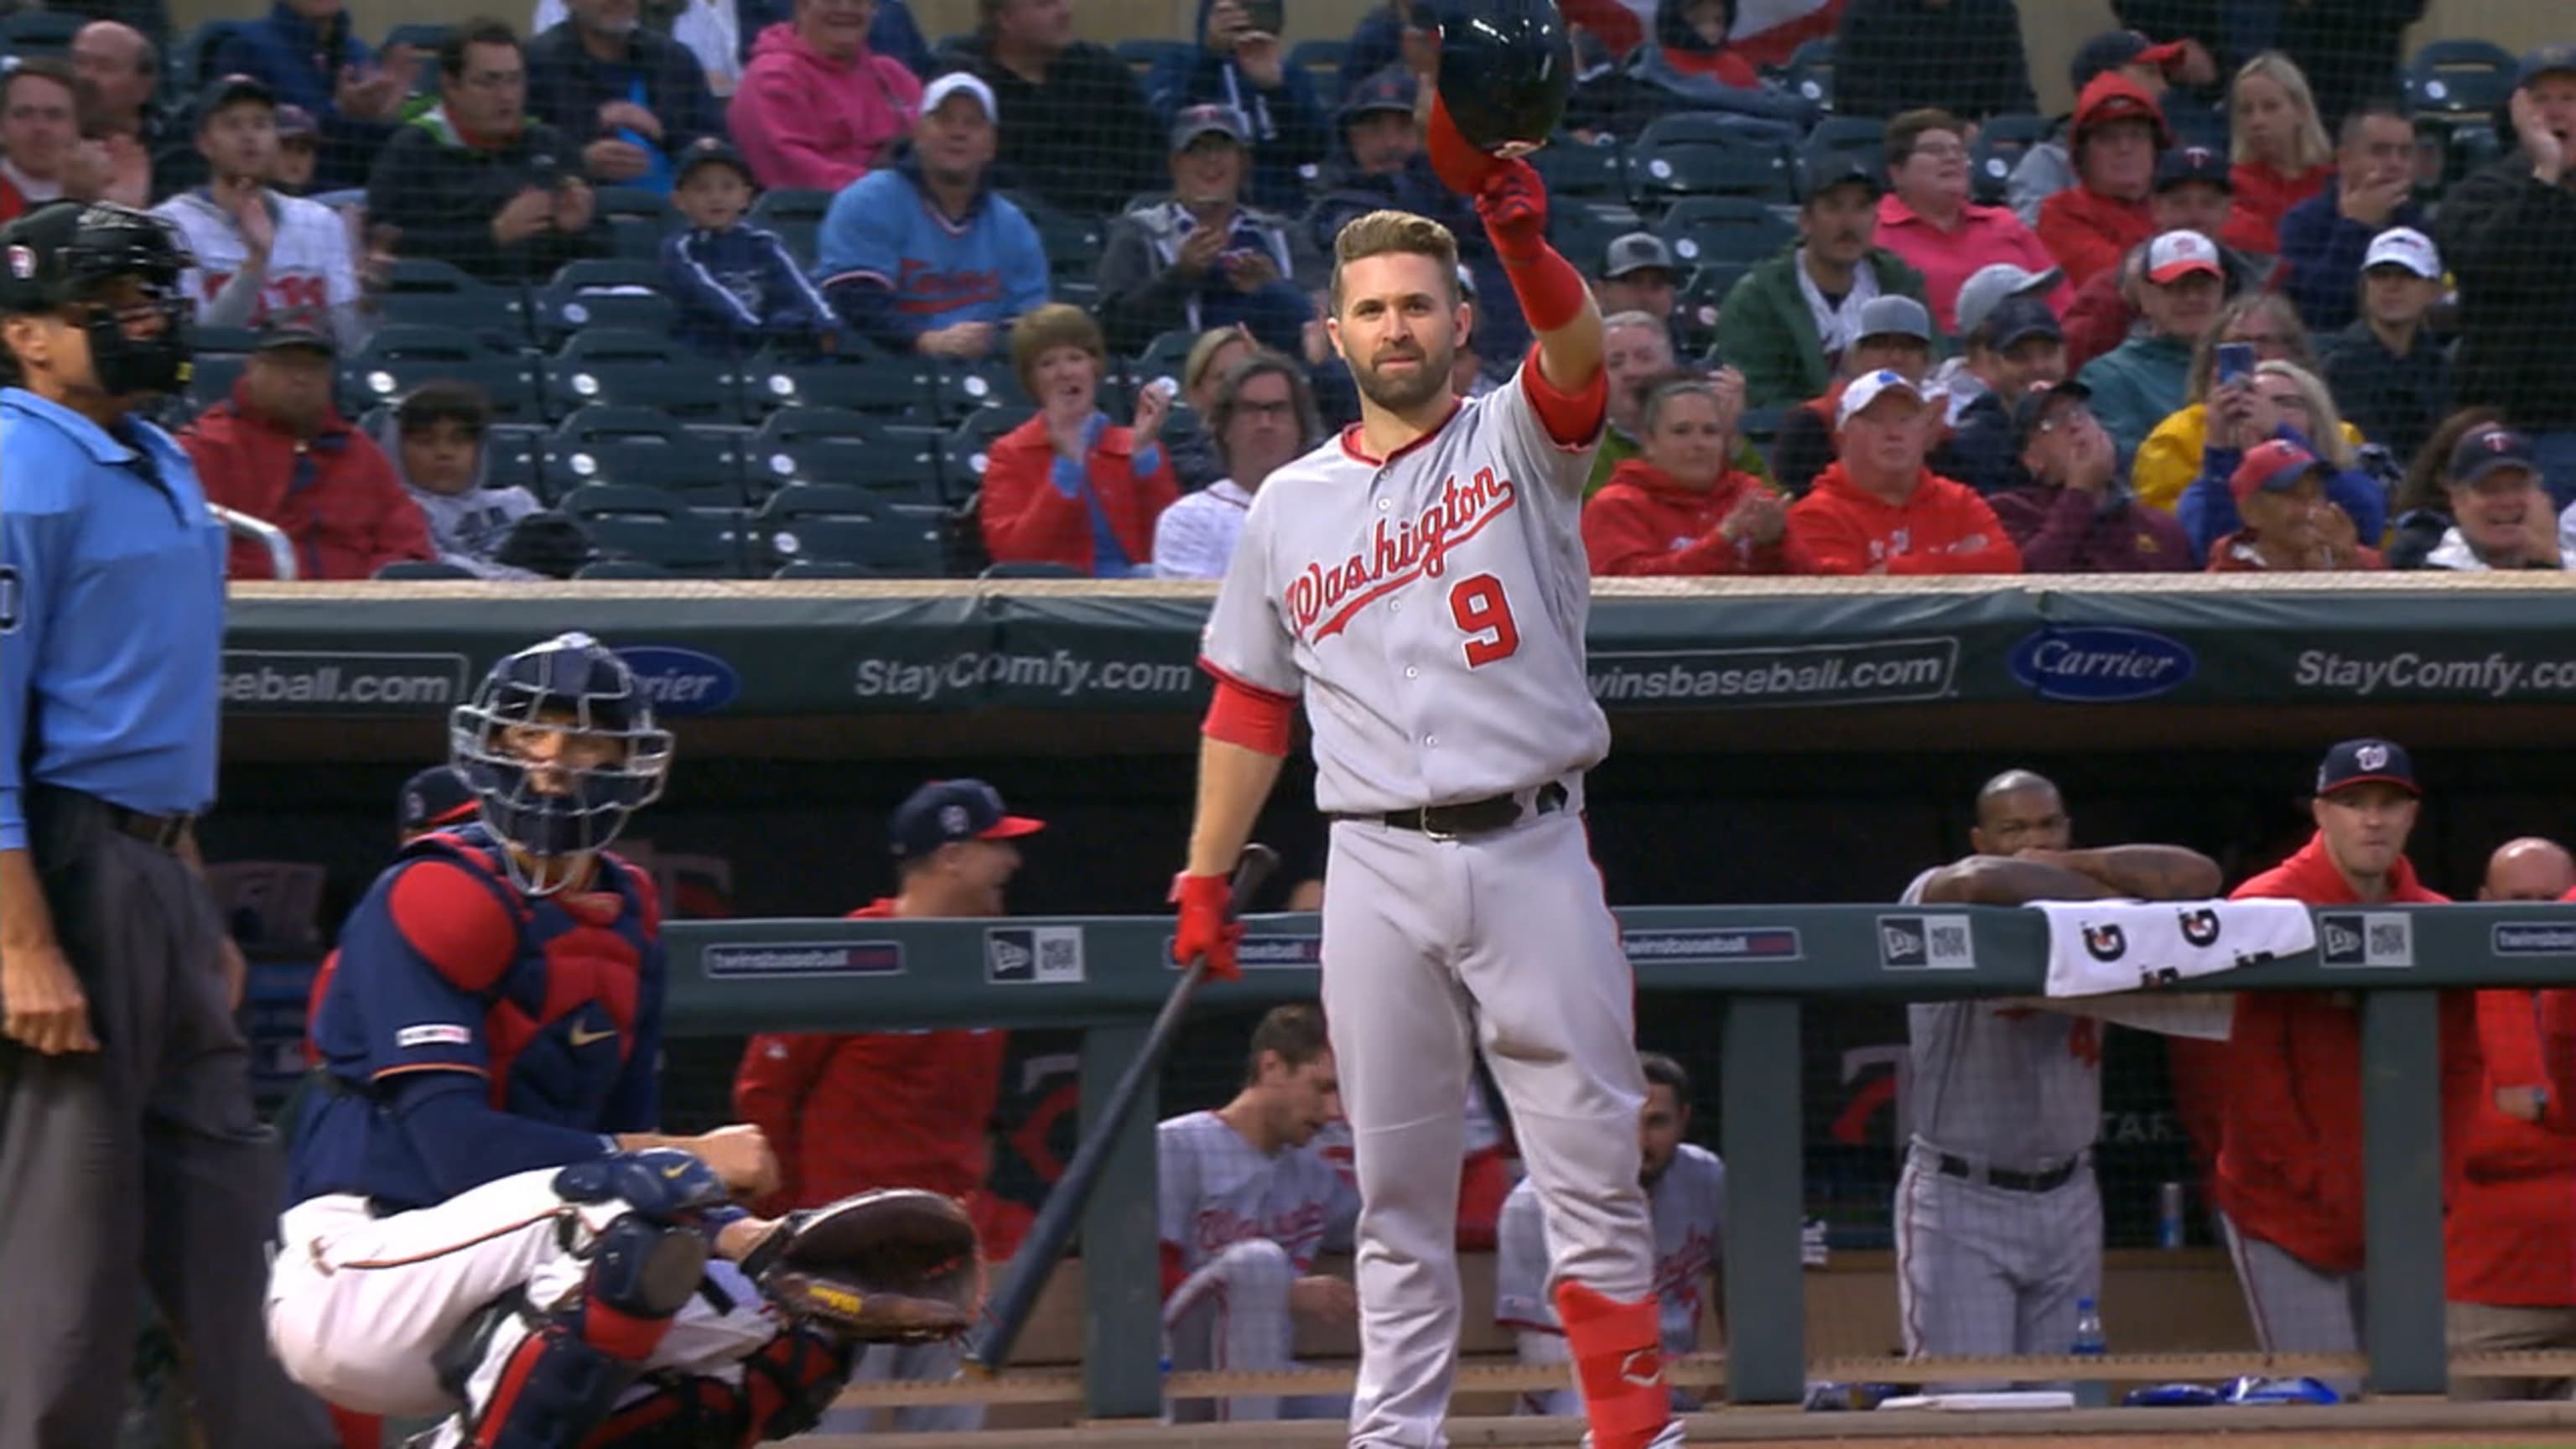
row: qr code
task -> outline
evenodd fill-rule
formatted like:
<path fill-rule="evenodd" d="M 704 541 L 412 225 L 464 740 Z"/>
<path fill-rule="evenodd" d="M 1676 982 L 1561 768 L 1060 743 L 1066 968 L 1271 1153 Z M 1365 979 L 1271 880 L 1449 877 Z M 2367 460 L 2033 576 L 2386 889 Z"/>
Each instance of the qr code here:
<path fill-rule="evenodd" d="M 1080 979 L 1082 964 L 1081 942 L 1079 936 L 1068 933 L 1062 937 L 1042 936 L 1037 945 L 1037 973 L 1040 979 Z"/>
<path fill-rule="evenodd" d="M 1965 921 L 1934 921 L 1927 926 L 1928 953 L 1934 965 L 1967 964 L 1973 956 L 1970 928 Z"/>
<path fill-rule="evenodd" d="M 2375 921 L 2369 926 L 2367 954 L 2374 958 L 2411 954 L 2411 933 L 2404 922 Z"/>

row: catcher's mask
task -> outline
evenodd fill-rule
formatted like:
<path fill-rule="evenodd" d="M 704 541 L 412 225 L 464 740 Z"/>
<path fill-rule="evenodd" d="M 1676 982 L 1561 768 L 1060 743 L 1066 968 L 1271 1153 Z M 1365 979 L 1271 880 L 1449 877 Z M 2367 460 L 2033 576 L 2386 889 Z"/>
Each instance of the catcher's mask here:
<path fill-rule="evenodd" d="M 80 328 L 88 344 L 96 386 L 110 397 L 176 393 L 184 388 L 192 374 L 191 306 L 182 287 L 182 273 L 194 263 L 171 224 L 148 213 L 113 203 L 55 202 L 0 228 L 0 314 L 55 313 Z M 129 279 L 139 285 L 139 295 L 117 296 L 116 282 Z M 159 326 L 139 337 L 132 328 L 154 318 Z"/>
<path fill-rule="evenodd" d="M 615 653 L 588 635 L 573 631 L 508 657 L 494 666 L 471 702 L 454 710 L 451 722 L 451 760 L 475 793 L 482 822 L 498 837 L 540 861 L 595 851 L 615 840 L 630 814 L 660 797 L 674 746 L 670 733 L 655 726 L 651 706 L 629 668 Z M 514 883 L 539 895 L 560 887 L 525 880 L 516 853 L 509 860 Z"/>

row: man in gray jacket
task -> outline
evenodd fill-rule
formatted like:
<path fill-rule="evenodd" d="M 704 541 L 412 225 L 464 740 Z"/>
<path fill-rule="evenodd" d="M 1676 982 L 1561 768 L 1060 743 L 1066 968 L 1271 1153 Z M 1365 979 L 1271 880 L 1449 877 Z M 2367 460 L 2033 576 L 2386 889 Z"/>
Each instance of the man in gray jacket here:
<path fill-rule="evenodd" d="M 1251 156 L 1248 126 L 1239 111 L 1220 104 L 1187 106 L 1176 117 L 1170 140 L 1171 195 L 1138 205 L 1111 223 L 1101 264 L 1099 313 L 1111 351 L 1133 357 L 1164 332 L 1244 325 L 1266 347 L 1293 356 L 1304 354 L 1303 329 L 1318 314 L 1306 288 L 1323 286 L 1329 268 L 1280 216 L 1242 206 L 1239 199 Z"/>

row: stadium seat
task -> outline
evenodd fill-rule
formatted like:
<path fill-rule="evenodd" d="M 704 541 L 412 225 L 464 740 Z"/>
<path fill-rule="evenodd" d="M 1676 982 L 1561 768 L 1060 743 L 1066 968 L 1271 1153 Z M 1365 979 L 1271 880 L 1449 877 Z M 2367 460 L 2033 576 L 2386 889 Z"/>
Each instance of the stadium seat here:
<path fill-rule="evenodd" d="M 572 575 L 575 581 L 602 580 L 667 580 L 679 577 L 666 568 L 637 559 L 619 558 L 597 560 L 583 566 Z"/>
<path fill-rule="evenodd" d="M 2481 118 L 2500 128 L 2509 128 L 2507 117 L 2518 63 L 2515 56 L 2493 41 L 2471 38 L 2433 40 L 2418 50 L 2405 67 L 2404 86 L 2407 98 L 2419 118 L 2437 118 L 2447 124 Z"/>
<path fill-rule="evenodd" d="M 1026 422 L 1037 410 L 1029 405 L 1012 405 L 980 409 L 966 415 L 959 423 L 951 435 L 956 441 L 981 448 L 986 447 Z"/>
<path fill-rule="evenodd" d="M 1107 222 L 1099 217 L 1063 211 L 1028 193 L 1014 193 L 1008 198 L 1023 211 L 1038 234 L 1049 265 L 1056 300 L 1064 300 L 1059 290 L 1066 281 L 1087 281 L 1094 277 L 1105 245 Z"/>
<path fill-rule="evenodd" d="M 2048 118 L 2026 113 L 2007 113 L 1989 117 L 1978 127 L 1978 136 L 1971 149 L 1971 187 L 1975 199 L 1981 204 L 2002 205 L 2008 194 L 2011 173 L 2031 147 L 2045 140 L 2052 126 Z"/>
<path fill-rule="evenodd" d="M 74 35 L 91 17 L 78 11 L 22 10 L 0 21 L 0 48 L 17 56 L 67 58 Z"/>
<path fill-rule="evenodd" d="M 193 100 L 213 77 L 206 73 L 213 57 L 220 52 L 224 44 L 249 23 L 241 20 L 207 20 L 195 26 L 172 51 L 165 72 L 173 87 L 168 93 Z"/>
<path fill-rule="evenodd" d="M 1546 183 L 1551 198 L 1590 199 L 1625 201 L 1629 198 L 1629 161 L 1623 148 L 1612 137 L 1589 143 L 1561 135 L 1529 158 Z"/>
<path fill-rule="evenodd" d="M 776 569 L 771 578 L 781 581 L 874 580 L 918 576 L 894 569 L 882 568 L 850 560 L 830 560 L 799 558 Z"/>
<path fill-rule="evenodd" d="M 1090 577 L 1080 569 L 1060 563 L 1036 561 L 993 563 L 976 575 L 982 580 L 1031 579 L 1082 579 Z"/>
<path fill-rule="evenodd" d="M 1184 377 L 1188 355 L 1194 346 L 1198 334 L 1185 329 L 1176 329 L 1156 335 L 1125 369 L 1130 376 L 1140 381 L 1166 377 L 1178 382 Z"/>
<path fill-rule="evenodd" d="M 546 364 L 545 390 L 550 417 L 563 420 L 579 408 L 602 403 L 662 408 L 691 421 L 733 424 L 743 421 L 738 380 L 730 365 L 708 359 L 668 336 L 616 328 L 594 328 L 572 333 Z"/>
<path fill-rule="evenodd" d="M 604 185 L 593 190 L 595 212 L 611 229 L 614 256 L 648 260 L 657 259 L 663 236 L 680 225 L 680 218 L 667 195 L 642 188 Z"/>
<path fill-rule="evenodd" d="M 1581 269 L 1588 272 L 1599 265 L 1610 242 L 1623 234 L 1651 229 L 1633 206 L 1603 201 L 1580 201 L 1551 208 L 1550 226 L 1551 242 Z"/>
<path fill-rule="evenodd" d="M 832 408 L 794 408 L 773 414 L 746 444 L 747 485 L 756 501 L 773 490 L 802 485 L 846 485 L 864 489 L 879 503 L 937 504 L 941 495 L 942 444 L 935 433 L 887 426 L 883 420 Z M 799 427 L 809 414 L 822 415 L 818 425 Z"/>
<path fill-rule="evenodd" d="M 1150 70 L 1167 56 L 1186 56 L 1196 48 L 1186 41 L 1157 37 L 1130 37 L 1116 42 L 1113 48 L 1115 54 L 1141 75 Z"/>
<path fill-rule="evenodd" d="M 541 472 L 548 431 L 537 423 L 496 423 L 487 427 L 484 437 L 486 486 L 494 488 L 525 487 L 536 492 L 541 486 Z"/>
<path fill-rule="evenodd" d="M 572 333 L 594 327 L 612 327 L 664 335 L 671 334 L 677 317 L 658 263 L 635 258 L 596 258 L 574 261 L 564 266 L 534 298 L 534 329 L 539 346 L 554 348 Z"/>
<path fill-rule="evenodd" d="M 745 217 L 747 224 L 776 232 L 795 258 L 810 269 L 816 260 L 818 234 L 833 199 L 833 192 L 816 189 L 786 188 L 763 192 Z"/>
<path fill-rule="evenodd" d="M 1749 268 L 1746 264 L 1730 261 L 1704 262 L 1689 272 L 1676 298 L 1673 328 L 1676 355 L 1697 354 L 1714 344 L 1716 322 L 1727 296 Z"/>
<path fill-rule="evenodd" d="M 1875 117 L 1828 116 L 1818 121 L 1805 140 L 1804 145 L 1807 149 L 1865 152 L 1883 151 L 1885 140 L 1885 122 Z"/>
<path fill-rule="evenodd" d="M 749 514 L 742 512 L 720 513 L 690 508 L 679 495 L 656 488 L 593 484 L 566 493 L 558 507 L 580 523 L 604 556 L 646 562 L 681 577 L 722 578 L 741 576 L 749 538 Z"/>
<path fill-rule="evenodd" d="M 1789 89 L 1822 108 L 1830 110 L 1834 104 L 1835 47 L 1831 39 L 1817 39 L 1800 45 L 1782 69 L 1781 79 Z"/>
<path fill-rule="evenodd" d="M 1797 228 L 1769 205 L 1750 198 L 1734 196 L 1693 196 L 1677 199 L 1653 228 L 1672 248 L 1675 258 L 1686 268 L 1708 263 L 1753 263 L 1769 258 L 1798 239 Z"/>
<path fill-rule="evenodd" d="M 518 292 L 476 278 L 451 264 L 431 258 L 411 257 L 395 259 L 380 306 L 383 323 L 453 328 L 471 332 L 498 347 L 516 348 L 528 340 L 526 311 Z"/>
<path fill-rule="evenodd" d="M 472 571 L 459 565 L 435 560 L 396 560 L 380 566 L 372 576 L 379 580 L 426 580 L 473 579 L 477 577 Z"/>
<path fill-rule="evenodd" d="M 741 364 L 744 411 L 755 417 L 780 409 L 808 406 L 850 410 L 875 415 L 928 417 L 929 388 L 918 359 L 863 349 L 820 358 L 765 350 Z"/>
<path fill-rule="evenodd" d="M 1004 406 L 1025 406 L 1030 403 L 1007 356 L 970 362 L 947 359 L 927 359 L 928 369 L 915 369 L 928 385 L 935 420 L 943 424 L 959 422 L 978 410 Z"/>
<path fill-rule="evenodd" d="M 861 564 L 898 576 L 936 577 L 946 573 L 945 510 L 884 504 L 861 489 L 823 485 L 799 485 L 779 490 L 768 499 L 758 516 L 758 527 L 772 569 L 803 559 Z"/>
<path fill-rule="evenodd" d="M 743 457 L 739 446 L 718 435 L 686 427 L 665 410 L 649 407 L 599 405 L 581 408 L 565 419 L 546 442 L 542 464 L 545 497 L 563 497 L 578 488 L 599 483 L 646 487 L 673 493 L 695 508 L 733 509 L 744 505 Z"/>
<path fill-rule="evenodd" d="M 379 328 L 360 350 L 342 360 L 340 394 L 344 411 L 355 412 L 379 402 L 393 401 L 421 382 L 442 378 L 473 383 L 487 394 L 496 422 L 533 423 L 544 417 L 543 399 L 535 369 L 523 355 L 497 349 L 465 331 L 453 328 L 388 324 Z"/>
<path fill-rule="evenodd" d="M 1640 199 L 1690 195 L 1739 195 L 1786 202 L 1792 199 L 1790 155 L 1786 147 L 1773 142 L 1750 139 L 1715 124 L 1716 119 L 1700 112 L 1667 114 L 1650 123 L 1632 150 L 1632 182 Z"/>
<path fill-rule="evenodd" d="M 1290 49 L 1286 62 L 1288 66 L 1307 74 L 1313 83 L 1317 97 L 1328 108 L 1336 105 L 1349 81 L 1366 77 L 1344 77 L 1342 70 L 1348 48 L 1347 40 L 1335 38 L 1316 38 L 1299 42 Z"/>
<path fill-rule="evenodd" d="M 1886 161 L 1883 143 L 1863 144 L 1847 136 L 1842 138 L 1812 139 L 1798 149 L 1793 165 L 1799 175 L 1829 174 L 1856 161 L 1864 163 L 1883 178 L 1886 173 Z"/>

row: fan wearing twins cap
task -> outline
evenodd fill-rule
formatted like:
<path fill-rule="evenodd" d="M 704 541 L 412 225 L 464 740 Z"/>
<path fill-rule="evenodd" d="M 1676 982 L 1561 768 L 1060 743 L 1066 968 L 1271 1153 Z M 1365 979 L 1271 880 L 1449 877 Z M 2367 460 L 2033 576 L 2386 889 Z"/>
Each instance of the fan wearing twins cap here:
<path fill-rule="evenodd" d="M 2046 303 L 2035 296 L 2015 294 L 1982 311 L 1964 340 L 1966 350 L 1948 386 L 1953 422 L 1929 461 L 1935 472 L 1967 484 L 1990 499 L 2032 481 L 2021 463 L 2023 441 L 2015 412 L 2030 391 L 2067 381 L 2063 330 Z"/>
<path fill-rule="evenodd" d="M 2375 570 L 2387 567 L 2379 552 L 2353 540 L 2350 519 L 2328 499 L 2327 488 L 2334 466 L 2296 443 L 2276 438 L 2249 449 L 2227 484 L 2243 526 L 2216 539 L 2208 557 L 2209 572 Z"/>
<path fill-rule="evenodd" d="M 2082 366 L 2076 374 L 2093 392 L 2095 410 L 2125 457 L 2131 455 L 2160 422 L 2185 405 L 2193 350 L 2215 321 L 2224 292 L 2224 269 L 2218 247 L 2198 231 L 2176 230 L 2160 234 L 2148 245 L 2137 292 L 2145 321 L 2125 343 Z"/>
<path fill-rule="evenodd" d="M 1839 457 L 1790 510 L 1789 533 L 1820 573 L 1849 575 L 2010 574 L 2021 572 L 2020 554 L 1988 504 L 1966 485 L 1935 475 L 1925 463 L 1939 411 L 1913 379 L 1884 368 L 1855 379 L 1844 389 L 1837 415 Z"/>
<path fill-rule="evenodd" d="M 2387 552 L 2390 568 L 2462 571 L 2564 569 L 2567 543 L 2561 538 L 2562 521 L 2551 506 L 2526 437 L 2500 424 L 2482 421 L 2460 433 L 2439 475 L 2442 505 L 2409 510 Z"/>
<path fill-rule="evenodd" d="M 2397 226 L 2374 237 L 2362 257 L 2356 291 L 2361 308 L 2357 321 L 2326 342 L 2322 374 L 2346 421 L 2401 460 L 2416 457 L 2451 410 L 2453 367 L 2449 352 L 2426 324 L 2428 316 L 2445 292 L 2445 267 L 2435 245 L 2419 230 Z"/>
<path fill-rule="evenodd" d="M 2080 98 L 2100 75 L 2117 74 L 2160 103 L 2172 85 L 2208 86 L 2219 77 L 2215 60 L 2199 42 L 2187 38 L 2159 44 L 2134 29 L 2099 33 L 2078 47 L 2069 64 L 2069 93 Z M 2074 117 L 2060 117 L 2049 138 L 2030 148 L 2015 166 L 2008 184 L 2008 203 L 2024 222 L 2036 229 L 2046 199 L 2078 184 L 2067 140 Z"/>
<path fill-rule="evenodd" d="M 2231 1038 L 2223 1054 L 2222 1122 L 2215 1191 L 2222 1226 L 2260 1346 L 2268 1353 L 2358 1353 L 2364 1247 L 2359 1013 L 2350 992 L 2254 991 L 2236 995 Z M 2405 747 L 2385 739 L 2359 738 L 2336 743 L 2318 766 L 2309 810 L 2317 832 L 2282 864 L 2241 884 L 2230 899 L 2291 899 L 2319 907 L 2443 902 L 2448 899 L 2422 885 L 2405 853 L 2422 794 Z M 2477 1044 L 2473 991 L 2442 993 L 2441 1028 L 2446 1065 L 2474 1060 Z M 2353 927 L 2322 924 L 2320 948 L 2327 956 L 2367 950 L 2369 941 L 2339 942 L 2335 934 Z"/>
<path fill-rule="evenodd" d="M 1015 1248 L 1026 1217 L 985 1192 L 991 1162 L 989 1130 L 999 1100 L 1007 1038 L 1000 1030 L 960 1028 L 865 1034 L 763 1034 L 750 1038 L 732 1087 L 735 1112 L 761 1129 L 777 1156 L 781 1188 L 763 1204 L 771 1210 L 820 1206 L 867 1189 L 907 1187 L 940 1191 L 967 1203 L 989 1257 L 1005 1257 Z M 1006 914 L 1004 890 L 1022 862 L 1018 843 L 1044 829 L 1042 820 L 1011 814 L 996 788 L 976 778 L 925 783 L 895 809 L 888 832 L 898 880 L 896 893 L 851 912 L 850 919 L 992 918 Z M 962 1349 L 954 1344 L 871 1347 L 854 1367 L 854 1380 L 950 1378 L 960 1365 Z M 908 1406 L 893 1416 L 898 1432 L 980 1429 L 981 1405 Z"/>
<path fill-rule="evenodd" d="M 2089 393 L 2080 382 L 2033 383 L 2015 403 L 2016 466 L 2030 480 L 2027 485 L 1992 495 L 1988 501 L 2022 554 L 2024 570 L 2033 573 L 2109 573 L 2196 572 L 2202 566 L 2183 527 L 2165 512 L 2139 501 L 2130 485 L 2125 464 L 2088 406 Z"/>
<path fill-rule="evenodd" d="M 2147 208 L 2157 236 L 2176 231 L 2197 232 L 2218 248 L 2225 297 L 2267 286 L 2276 268 L 2272 262 L 2231 249 L 2222 239 L 2236 197 L 2232 170 L 2224 152 L 2193 146 L 2168 151 L 2159 159 Z M 2141 316 L 2139 297 L 2151 237 L 2126 253 L 2118 267 L 2096 275 L 2078 289 L 2064 316 L 2071 369 L 2079 371 L 2093 359 L 2114 349 L 2130 336 Z"/>
<path fill-rule="evenodd" d="M 1803 495 L 1835 457 L 1841 399 L 1854 380 L 1884 369 L 1900 373 L 1934 403 L 1930 437 L 1936 445 L 1947 432 L 1947 408 L 1938 405 L 1937 394 L 1926 387 L 1934 349 L 1934 324 L 1926 304 L 1906 295 L 1886 295 L 1872 299 L 1861 307 L 1851 345 L 1843 351 L 1835 382 L 1820 396 L 1787 411 L 1773 444 L 1771 479 L 1790 496 Z"/>

